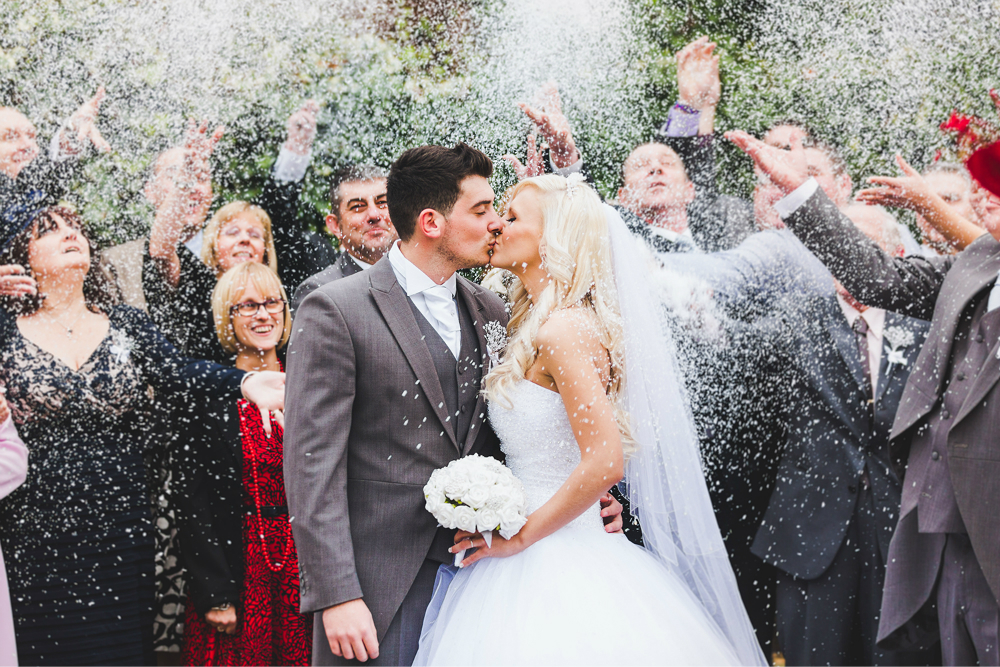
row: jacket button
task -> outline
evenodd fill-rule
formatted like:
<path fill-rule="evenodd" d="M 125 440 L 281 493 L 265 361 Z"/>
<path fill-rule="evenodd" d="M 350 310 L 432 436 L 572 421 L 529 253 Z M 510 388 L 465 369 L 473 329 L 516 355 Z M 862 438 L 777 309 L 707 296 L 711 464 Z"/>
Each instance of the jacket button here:
<path fill-rule="evenodd" d="M 975 342 L 980 343 L 984 342 L 983 341 L 983 337 L 982 334 L 977 334 L 975 338 Z"/>
<path fill-rule="evenodd" d="M 938 461 L 940 459 L 940 455 L 938 451 L 933 451 L 931 455 L 931 459 L 934 461 Z"/>
<path fill-rule="evenodd" d="M 967 378 L 964 372 L 959 372 L 955 378 L 959 381 L 963 381 Z"/>
<path fill-rule="evenodd" d="M 853 494 L 857 492 L 857 486 L 852 484 L 848 486 L 848 491 Z"/>
<path fill-rule="evenodd" d="M 947 410 L 942 410 L 941 414 L 941 418 L 942 420 L 946 420 L 950 419 L 951 415 L 950 414 Z"/>

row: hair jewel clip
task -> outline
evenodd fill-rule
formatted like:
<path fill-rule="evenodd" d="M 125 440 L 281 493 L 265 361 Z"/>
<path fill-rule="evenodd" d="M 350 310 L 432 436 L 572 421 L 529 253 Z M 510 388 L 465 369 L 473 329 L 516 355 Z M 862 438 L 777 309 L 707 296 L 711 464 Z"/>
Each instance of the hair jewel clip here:
<path fill-rule="evenodd" d="M 580 173 L 574 173 L 567 177 L 566 190 L 566 194 L 567 198 L 572 199 L 576 193 L 580 184 L 585 181 Z"/>

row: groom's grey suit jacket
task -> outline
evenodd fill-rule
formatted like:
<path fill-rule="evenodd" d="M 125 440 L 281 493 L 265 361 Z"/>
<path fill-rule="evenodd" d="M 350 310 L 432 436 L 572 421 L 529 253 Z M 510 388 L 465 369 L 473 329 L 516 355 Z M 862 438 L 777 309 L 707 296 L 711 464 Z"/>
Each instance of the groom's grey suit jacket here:
<path fill-rule="evenodd" d="M 400 287 L 387 257 L 370 270 L 319 287 L 303 301 L 296 315 L 287 358 L 286 427 L 284 442 L 284 472 L 289 510 L 299 562 L 301 612 L 315 611 L 362 597 L 371 611 L 380 641 L 428 555 L 437 531 L 436 521 L 424 507 L 423 487 L 434 470 L 470 453 L 500 456 L 499 443 L 486 418 L 486 400 L 480 395 L 464 442 L 457 441 L 435 365 L 404 290 Z M 506 326 L 508 317 L 502 301 L 494 294 L 459 276 L 456 293 L 473 320 L 484 367 L 489 367 L 483 325 L 494 320 Z"/>

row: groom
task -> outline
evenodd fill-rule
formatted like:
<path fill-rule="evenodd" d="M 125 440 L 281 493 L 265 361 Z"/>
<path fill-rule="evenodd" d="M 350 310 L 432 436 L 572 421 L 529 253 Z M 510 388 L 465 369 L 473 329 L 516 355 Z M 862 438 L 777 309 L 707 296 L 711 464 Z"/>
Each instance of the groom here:
<path fill-rule="evenodd" d="M 437 528 L 435 519 L 424 508 L 423 486 L 433 471 L 469 453 L 501 457 L 498 440 L 486 420 L 486 402 L 479 392 L 489 356 L 483 325 L 491 322 L 508 323 L 504 304 L 496 295 L 455 274 L 456 270 L 487 265 L 494 240 L 503 224 L 493 207 L 492 164 L 486 154 L 460 143 L 452 149 L 429 145 L 406 151 L 392 166 L 387 183 L 389 213 L 401 240 L 372 269 L 320 287 L 303 301 L 297 313 L 288 358 L 285 464 L 286 491 L 299 560 L 301 611 L 315 611 L 313 665 L 328 665 L 370 660 L 379 665 L 411 665 L 439 565 L 452 563 L 453 531 Z M 604 509 L 603 514 L 621 513 L 618 506 Z"/>

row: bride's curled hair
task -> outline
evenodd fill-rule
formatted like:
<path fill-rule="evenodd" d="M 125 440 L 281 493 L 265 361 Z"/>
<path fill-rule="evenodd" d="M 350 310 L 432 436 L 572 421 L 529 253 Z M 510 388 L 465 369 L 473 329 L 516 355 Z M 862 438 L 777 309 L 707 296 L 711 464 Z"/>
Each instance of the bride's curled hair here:
<path fill-rule="evenodd" d="M 515 277 L 508 290 L 512 316 L 508 325 L 509 340 L 501 363 L 485 379 L 485 393 L 488 399 L 511 405 L 506 391 L 516 382 L 523 379 L 538 357 L 537 335 L 540 328 L 555 311 L 575 307 L 585 309 L 591 313 L 597 336 L 610 355 L 610 380 L 607 387 L 607 394 L 613 406 L 626 456 L 635 450 L 628 415 L 623 407 L 626 372 L 621 315 L 614 278 L 607 219 L 602 202 L 592 187 L 577 173 L 567 178 L 557 175 L 546 175 L 525 179 L 512 189 L 506 201 L 511 202 L 522 191 L 531 188 L 537 192 L 542 213 L 543 232 L 540 252 L 551 280 L 536 302 L 532 301 L 520 280 Z"/>

